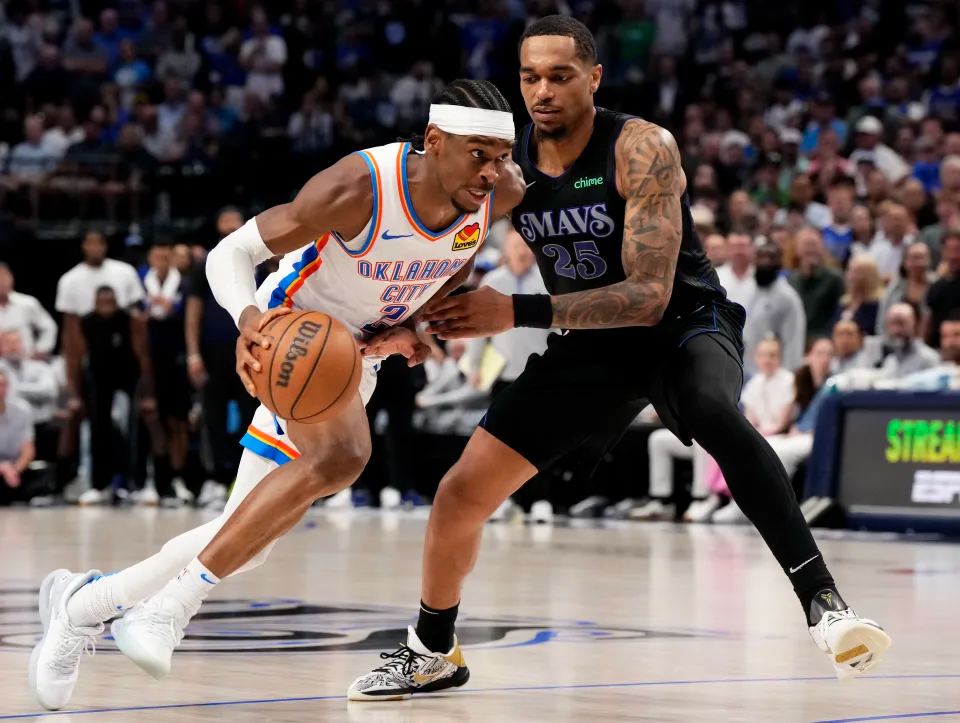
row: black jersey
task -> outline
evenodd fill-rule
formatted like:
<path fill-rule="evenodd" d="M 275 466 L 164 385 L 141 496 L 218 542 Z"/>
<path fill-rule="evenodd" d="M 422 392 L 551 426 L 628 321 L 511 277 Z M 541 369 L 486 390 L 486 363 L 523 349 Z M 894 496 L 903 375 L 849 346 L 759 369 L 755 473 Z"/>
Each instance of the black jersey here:
<path fill-rule="evenodd" d="M 626 202 L 617 190 L 615 146 L 625 122 L 633 117 L 597 107 L 591 139 L 578 159 L 559 178 L 545 175 L 535 165 L 535 149 L 531 143 L 533 124 L 528 125 L 521 133 L 513 153 L 514 160 L 522 169 L 527 188 L 523 202 L 512 211 L 513 223 L 535 254 L 546 288 L 554 295 L 600 288 L 626 279 L 621 257 Z M 687 194 L 681 198 L 683 229 L 672 297 L 664 316 L 674 318 L 711 301 L 725 298 L 715 271 L 706 256 L 692 222 Z"/>

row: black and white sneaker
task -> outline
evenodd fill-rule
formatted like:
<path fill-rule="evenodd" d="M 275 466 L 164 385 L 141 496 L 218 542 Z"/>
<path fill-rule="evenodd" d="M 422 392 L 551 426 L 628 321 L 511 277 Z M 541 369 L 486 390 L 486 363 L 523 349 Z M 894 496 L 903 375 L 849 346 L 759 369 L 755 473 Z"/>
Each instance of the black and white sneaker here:
<path fill-rule="evenodd" d="M 842 681 L 852 679 L 877 667 L 891 644 L 890 636 L 875 622 L 859 616 L 841 600 L 833 590 L 825 589 L 816 595 L 811 603 L 810 618 L 810 633 L 818 647 L 831 658 L 837 678 Z"/>
<path fill-rule="evenodd" d="M 386 663 L 354 681 L 348 690 L 348 699 L 352 701 L 391 701 L 408 699 L 415 693 L 435 692 L 465 685 L 469 679 L 469 672 L 455 636 L 453 648 L 447 653 L 430 652 L 420 641 L 412 627 L 408 627 L 408 642 L 393 653 L 381 653 L 380 656 Z"/>

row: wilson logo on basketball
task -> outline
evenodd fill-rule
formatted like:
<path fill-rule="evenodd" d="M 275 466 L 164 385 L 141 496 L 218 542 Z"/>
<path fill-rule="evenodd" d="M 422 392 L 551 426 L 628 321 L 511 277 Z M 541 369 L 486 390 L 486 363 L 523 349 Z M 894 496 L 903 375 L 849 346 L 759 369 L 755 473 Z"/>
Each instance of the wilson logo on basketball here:
<path fill-rule="evenodd" d="M 297 334 L 289 345 L 275 382 L 276 386 L 287 388 L 289 384 L 296 362 L 301 358 L 307 355 L 309 344 L 323 328 L 321 324 L 308 320 L 303 320 L 297 330 Z"/>
<path fill-rule="evenodd" d="M 478 222 L 465 227 L 458 232 L 452 246 L 452 251 L 460 251 L 472 248 L 478 245 L 480 239 L 479 226 Z"/>

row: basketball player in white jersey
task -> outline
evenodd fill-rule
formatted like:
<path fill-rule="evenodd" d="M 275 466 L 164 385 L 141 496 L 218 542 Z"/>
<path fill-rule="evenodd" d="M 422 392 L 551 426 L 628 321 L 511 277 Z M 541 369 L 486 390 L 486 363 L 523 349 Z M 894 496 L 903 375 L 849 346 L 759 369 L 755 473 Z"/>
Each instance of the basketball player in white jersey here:
<path fill-rule="evenodd" d="M 250 351 L 251 344 L 270 345 L 260 332 L 270 320 L 293 309 L 321 310 L 340 320 L 366 349 L 360 391 L 347 409 L 332 420 L 309 425 L 278 419 L 261 406 L 242 443 L 246 446 L 227 508 L 221 517 L 169 541 L 156 556 L 110 576 L 55 570 L 41 584 L 39 609 L 45 635 L 29 658 L 30 687 L 42 706 L 53 711 L 67 705 L 76 682 L 80 656 L 109 620 L 126 610 L 126 616 L 114 622 L 112 631 L 120 650 L 157 679 L 169 673 L 172 653 L 205 597 L 221 579 L 262 564 L 275 541 L 294 526 L 316 499 L 335 494 L 355 482 L 370 455 L 370 437 L 364 406 L 373 391 L 378 360 L 389 353 L 402 353 L 414 364 L 424 360 L 430 349 L 416 337 L 414 315 L 429 299 L 452 292 L 470 273 L 473 257 L 493 221 L 511 211 L 525 193 L 522 175 L 510 159 L 515 127 L 509 105 L 494 85 L 483 81 L 460 80 L 448 85 L 434 100 L 422 148 L 399 142 L 350 155 L 311 179 L 292 202 L 265 211 L 225 238 L 208 256 L 207 273 L 214 295 L 240 327 L 237 370 L 251 395 L 256 392 L 246 367 L 259 368 Z M 277 254 L 286 254 L 279 268 L 257 291 L 253 279 L 256 265 Z"/>

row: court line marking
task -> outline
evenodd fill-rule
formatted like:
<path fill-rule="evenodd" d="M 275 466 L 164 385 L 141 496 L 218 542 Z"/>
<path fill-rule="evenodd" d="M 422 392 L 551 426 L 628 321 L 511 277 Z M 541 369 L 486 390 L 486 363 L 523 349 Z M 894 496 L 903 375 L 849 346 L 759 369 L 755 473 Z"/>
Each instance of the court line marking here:
<path fill-rule="evenodd" d="M 461 690 L 454 689 L 445 692 L 468 696 L 472 694 L 620 688 L 709 684 L 808 682 L 835 681 L 835 677 L 816 677 L 725 679 L 671 681 L 654 681 L 623 683 L 603 683 L 548 686 L 527 686 L 501 687 Z M 0 720 L 16 720 L 38 718 L 49 716 L 99 714 L 123 712 L 165 710 L 191 708 L 237 706 L 242 705 L 262 705 L 339 700 L 347 700 L 345 695 L 320 696 L 201 702 L 129 707 L 70 710 L 36 713 L 0 715 Z M 913 675 L 872 676 L 864 680 L 935 679 L 960 679 L 960 674 L 919 674 Z M 822 721 L 817 723 L 851 723 L 855 721 L 867 721 L 926 716 L 947 715 L 951 713 L 933 713 L 849 719 L 842 721 Z"/>
<path fill-rule="evenodd" d="M 951 715 L 960 715 L 960 710 L 956 711 L 944 711 L 923 713 L 895 714 L 867 717 L 850 718 L 825 721 L 819 721 L 816 723 L 856 723 L 870 721 L 895 720 L 929 717 L 935 717 Z"/>

